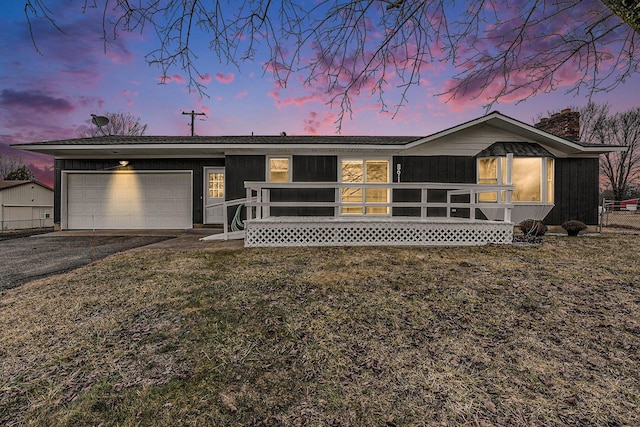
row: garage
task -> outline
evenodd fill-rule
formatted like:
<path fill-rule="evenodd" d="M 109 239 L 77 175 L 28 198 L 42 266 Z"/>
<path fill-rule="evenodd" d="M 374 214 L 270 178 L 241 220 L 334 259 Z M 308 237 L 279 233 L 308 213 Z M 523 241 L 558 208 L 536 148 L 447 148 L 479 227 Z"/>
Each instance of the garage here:
<path fill-rule="evenodd" d="M 129 171 L 83 172 L 79 173 L 68 171 L 63 173 L 63 185 L 67 189 L 62 193 L 67 197 L 62 203 L 62 229 L 192 229 L 192 171 Z"/>

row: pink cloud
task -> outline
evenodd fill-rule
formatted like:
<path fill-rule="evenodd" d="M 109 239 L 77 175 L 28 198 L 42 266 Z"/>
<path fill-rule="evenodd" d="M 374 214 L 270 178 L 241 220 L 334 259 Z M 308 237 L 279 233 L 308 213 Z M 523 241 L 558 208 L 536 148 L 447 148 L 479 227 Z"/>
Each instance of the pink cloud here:
<path fill-rule="evenodd" d="M 308 118 L 303 120 L 303 127 L 304 131 L 310 134 L 314 135 L 318 133 L 318 128 L 320 127 L 320 123 L 317 118 L 317 113 L 312 111 L 308 113 Z"/>
<path fill-rule="evenodd" d="M 279 108 L 285 107 L 291 105 L 298 107 L 300 107 L 306 103 L 315 101 L 324 103 L 325 101 L 321 94 L 313 94 L 304 96 L 296 97 L 291 97 L 276 101 L 276 106 Z"/>
<path fill-rule="evenodd" d="M 303 129 L 307 134 L 316 135 L 320 133 L 323 128 L 329 127 L 334 128 L 337 116 L 331 113 L 326 113 L 320 118 L 318 113 L 314 111 L 310 111 L 307 118 L 303 119 Z M 332 129 L 333 132 L 336 129 Z"/>
<path fill-rule="evenodd" d="M 210 74 L 207 73 L 203 75 L 199 75 L 199 79 L 201 83 L 207 85 L 211 82 L 212 78 Z"/>
<path fill-rule="evenodd" d="M 248 90 L 244 90 L 236 94 L 234 98 L 237 99 L 241 99 L 247 96 L 248 94 Z"/>
<path fill-rule="evenodd" d="M 160 76 L 156 79 L 162 84 L 166 84 L 174 82 L 179 84 L 183 84 L 187 83 L 183 76 L 176 74 L 175 74 L 171 76 Z"/>
<path fill-rule="evenodd" d="M 224 84 L 228 84 L 234 81 L 235 79 L 235 75 L 231 72 L 226 75 L 223 73 L 219 72 L 215 74 L 215 79 L 220 83 Z"/>
<path fill-rule="evenodd" d="M 121 48 L 123 49 L 109 49 L 106 53 L 108 58 L 114 63 L 118 64 L 127 63 L 131 63 L 133 60 L 133 54 L 131 51 Z"/>

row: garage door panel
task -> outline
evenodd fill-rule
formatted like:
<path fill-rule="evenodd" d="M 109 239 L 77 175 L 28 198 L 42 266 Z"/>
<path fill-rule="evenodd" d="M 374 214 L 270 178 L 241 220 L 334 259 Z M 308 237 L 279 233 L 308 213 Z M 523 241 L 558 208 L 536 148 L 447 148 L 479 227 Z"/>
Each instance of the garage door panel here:
<path fill-rule="evenodd" d="M 183 229 L 192 227 L 192 201 L 191 172 L 150 172 L 107 172 L 103 173 L 67 173 L 67 229 L 167 229 L 172 228 Z"/>

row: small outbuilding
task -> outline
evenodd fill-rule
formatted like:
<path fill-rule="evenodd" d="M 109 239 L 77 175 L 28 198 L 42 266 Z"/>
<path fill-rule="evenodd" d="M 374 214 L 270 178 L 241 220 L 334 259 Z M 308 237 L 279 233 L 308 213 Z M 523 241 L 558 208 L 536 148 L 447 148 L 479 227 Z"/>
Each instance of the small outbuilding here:
<path fill-rule="evenodd" d="M 34 180 L 0 180 L 0 228 L 3 230 L 9 230 L 53 227 L 54 190 L 46 185 Z"/>

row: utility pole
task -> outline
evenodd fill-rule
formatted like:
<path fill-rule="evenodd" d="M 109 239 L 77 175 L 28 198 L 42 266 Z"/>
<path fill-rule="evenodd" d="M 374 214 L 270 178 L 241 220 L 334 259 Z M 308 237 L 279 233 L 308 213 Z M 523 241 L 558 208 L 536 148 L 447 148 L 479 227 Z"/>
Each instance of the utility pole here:
<path fill-rule="evenodd" d="M 190 115 L 191 117 L 191 126 L 190 124 L 191 130 L 191 136 L 194 136 L 194 119 L 196 115 L 205 115 L 205 113 L 199 112 L 200 113 L 195 113 L 195 111 L 193 109 L 190 113 L 188 112 L 182 112 L 183 115 Z"/>

